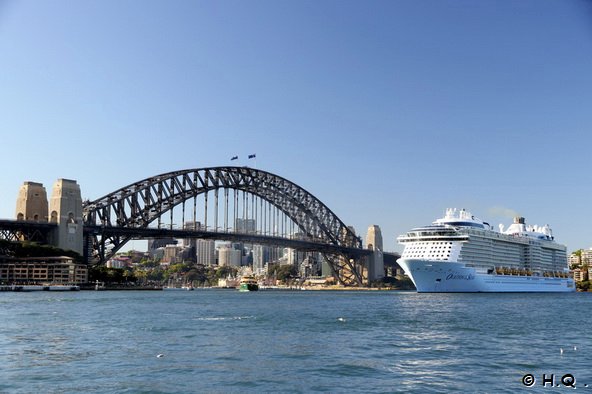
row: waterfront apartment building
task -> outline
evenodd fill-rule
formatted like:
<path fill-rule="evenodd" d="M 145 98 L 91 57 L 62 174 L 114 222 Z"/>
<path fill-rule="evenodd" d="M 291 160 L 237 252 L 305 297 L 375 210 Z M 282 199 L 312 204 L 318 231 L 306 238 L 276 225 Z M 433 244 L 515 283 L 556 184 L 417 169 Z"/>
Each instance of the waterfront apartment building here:
<path fill-rule="evenodd" d="M 592 265 L 592 249 L 583 249 L 581 252 L 581 264 L 584 264 L 589 266 Z"/>
<path fill-rule="evenodd" d="M 578 268 L 573 271 L 573 277 L 575 282 L 580 282 L 588 280 L 588 270 L 584 269 L 580 269 Z"/>
<path fill-rule="evenodd" d="M 79 263 L 75 262 L 73 258 L 66 256 L 58 257 L 42 257 L 12 258 L 8 257 L 0 261 L 0 282 L 10 284 L 30 284 L 37 283 L 66 284 L 80 284 L 88 282 L 88 268 L 86 264 Z"/>
<path fill-rule="evenodd" d="M 568 257 L 569 267 L 576 267 L 580 266 L 581 262 L 581 258 L 580 255 L 573 253 Z"/>
<path fill-rule="evenodd" d="M 109 268 L 113 268 L 120 269 L 124 268 L 131 267 L 131 264 L 132 260 L 130 257 L 126 256 L 115 256 L 107 261 L 106 263 L 106 267 Z"/>

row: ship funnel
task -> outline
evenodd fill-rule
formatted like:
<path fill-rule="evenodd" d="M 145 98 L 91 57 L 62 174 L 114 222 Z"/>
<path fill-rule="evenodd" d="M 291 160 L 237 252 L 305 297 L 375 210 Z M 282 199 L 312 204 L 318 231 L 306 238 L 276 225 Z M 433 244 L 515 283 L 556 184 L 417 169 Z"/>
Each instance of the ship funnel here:
<path fill-rule="evenodd" d="M 514 223 L 517 224 L 525 224 L 525 218 L 523 217 L 514 217 Z"/>

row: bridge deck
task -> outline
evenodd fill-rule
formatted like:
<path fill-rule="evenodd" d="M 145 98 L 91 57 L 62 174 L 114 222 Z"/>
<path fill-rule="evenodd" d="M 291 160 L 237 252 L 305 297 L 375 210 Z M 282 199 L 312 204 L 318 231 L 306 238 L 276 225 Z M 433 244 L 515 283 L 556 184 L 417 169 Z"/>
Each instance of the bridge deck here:
<path fill-rule="evenodd" d="M 84 230 L 87 234 L 99 235 L 106 234 L 120 236 L 127 236 L 133 239 L 158 238 L 176 238 L 181 239 L 188 238 L 210 239 L 224 241 L 233 241 L 247 243 L 267 245 L 279 245 L 305 251 L 307 250 L 331 253 L 345 253 L 354 257 L 359 257 L 370 255 L 373 251 L 365 249 L 345 247 L 307 240 L 289 239 L 282 237 L 277 237 L 257 234 L 205 231 L 155 228 L 137 228 L 106 226 L 85 225 Z"/>
<path fill-rule="evenodd" d="M 20 230 L 24 228 L 48 229 L 52 229 L 57 227 L 56 223 L 43 222 L 31 221 L 21 221 L 6 219 L 0 219 L 0 229 L 5 230 Z"/>

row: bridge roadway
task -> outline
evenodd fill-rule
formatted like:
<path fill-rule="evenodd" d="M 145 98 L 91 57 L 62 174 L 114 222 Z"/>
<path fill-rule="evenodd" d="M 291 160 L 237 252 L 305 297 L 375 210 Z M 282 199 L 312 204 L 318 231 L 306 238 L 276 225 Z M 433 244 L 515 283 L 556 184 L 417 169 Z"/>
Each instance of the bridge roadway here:
<path fill-rule="evenodd" d="M 210 239 L 223 241 L 238 242 L 275 246 L 279 245 L 305 251 L 317 251 L 331 253 L 345 253 L 357 257 L 362 257 L 372 254 L 371 250 L 355 248 L 349 248 L 333 245 L 328 245 L 322 241 L 316 242 L 311 241 L 253 234 L 244 234 L 225 232 L 203 231 L 149 228 L 107 227 L 95 225 L 84 225 L 84 234 L 100 235 L 105 232 L 110 234 L 122 236 L 129 236 L 133 239 L 160 238 L 187 238 Z M 57 224 L 45 222 L 21 221 L 6 219 L 0 219 L 0 239 L 17 240 L 16 233 L 24 233 L 29 241 L 45 242 L 50 231 L 57 228 Z M 392 264 L 391 260 L 401 257 L 396 253 L 384 252 L 386 263 Z"/>
<path fill-rule="evenodd" d="M 372 250 L 356 248 L 352 248 L 336 245 L 327 244 L 321 240 L 317 242 L 311 240 L 293 239 L 266 235 L 242 233 L 172 229 L 168 228 L 138 228 L 91 225 L 84 225 L 84 232 L 85 240 L 90 236 L 113 236 L 129 239 L 166 238 L 189 239 L 194 238 L 247 243 L 274 246 L 282 246 L 304 251 L 313 251 L 330 254 L 350 256 L 350 258 L 359 259 L 372 254 Z M 23 239 L 41 243 L 48 243 L 50 232 L 57 228 L 57 224 L 45 222 L 23 221 L 0 219 L 0 239 L 16 241 Z M 401 256 L 397 253 L 384 252 L 384 266 L 401 269 L 395 261 Z"/>
<path fill-rule="evenodd" d="M 164 238 L 193 239 L 193 238 L 246 243 L 275 246 L 282 246 L 305 251 L 314 251 L 332 254 L 345 254 L 355 258 L 371 255 L 373 250 L 356 248 L 352 248 L 336 245 L 327 244 L 321 240 L 317 242 L 309 240 L 293 239 L 275 236 L 263 235 L 252 233 L 242 233 L 207 231 L 173 229 L 165 228 L 141 228 L 109 226 L 89 225 L 85 225 L 84 230 L 85 234 L 127 237 L 131 239 Z"/>
<path fill-rule="evenodd" d="M 329 245 L 321 241 L 317 242 L 312 241 L 256 234 L 248 234 L 225 232 L 185 230 L 162 228 L 138 228 L 85 225 L 84 230 L 85 235 L 89 234 L 96 235 L 108 234 L 136 239 L 159 238 L 186 238 L 209 239 L 234 242 L 240 242 L 273 246 L 283 246 L 304 251 L 315 251 L 329 253 L 345 254 L 356 258 L 370 255 L 372 251 L 367 249 L 351 248 L 335 245 Z M 57 224 L 45 222 L 21 221 L 6 219 L 0 219 L 0 239 L 19 240 L 18 234 L 24 234 L 27 240 L 46 243 L 49 232 L 57 228 Z M 396 266 L 395 260 L 400 257 L 397 253 L 384 252 L 385 264 Z"/>
<path fill-rule="evenodd" d="M 42 243 L 47 243 L 49 234 L 53 230 L 57 228 L 57 224 L 45 222 L 27 221 L 21 221 L 6 219 L 0 219 L 0 239 L 3 239 L 15 241 L 23 238 L 27 240 Z"/>
<path fill-rule="evenodd" d="M 226 232 L 204 231 L 171 229 L 167 228 L 143 228 L 89 225 L 84 225 L 84 235 L 104 235 L 126 237 L 131 239 L 166 238 L 187 238 L 210 239 L 222 241 L 239 242 L 257 244 L 282 246 L 305 251 L 316 251 L 328 253 L 346 253 L 353 257 L 361 257 L 370 255 L 373 251 L 356 248 L 351 248 L 323 243 L 323 241 L 316 242 L 308 240 L 291 239 L 282 237 L 264 235 Z M 47 243 L 49 233 L 58 227 L 55 223 L 28 221 L 21 221 L 6 219 L 0 219 L 0 239 L 12 240 L 14 241 L 22 239 L 43 243 Z"/>

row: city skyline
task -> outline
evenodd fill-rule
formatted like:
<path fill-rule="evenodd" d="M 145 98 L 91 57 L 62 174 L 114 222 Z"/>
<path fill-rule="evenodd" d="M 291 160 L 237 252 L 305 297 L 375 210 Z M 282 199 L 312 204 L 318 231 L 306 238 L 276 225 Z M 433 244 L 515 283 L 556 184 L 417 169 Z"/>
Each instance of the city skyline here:
<path fill-rule="evenodd" d="M 592 90 L 592 7 L 585 1 L 530 1 L 518 2 L 481 1 L 315 2 L 157 2 L 43 3 L 0 2 L 0 112 L 2 123 L 4 173 L 0 180 L 0 218 L 14 218 L 17 194 L 24 181 L 42 182 L 47 189 L 59 178 L 77 180 L 83 199 L 95 199 L 134 182 L 169 171 L 225 165 L 253 166 L 285 178 L 308 190 L 361 236 L 372 223 L 381 226 L 385 251 L 401 251 L 394 238 L 411 228 L 431 223 L 449 207 L 465 208 L 497 228 L 498 223 L 509 225 L 514 214 L 526 217 L 527 224 L 550 225 L 558 242 L 568 245 L 568 251 L 592 246 L 587 230 L 591 214 L 586 159 L 590 137 Z"/>

